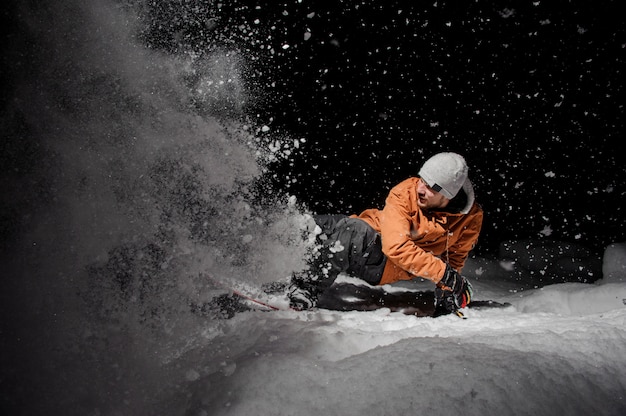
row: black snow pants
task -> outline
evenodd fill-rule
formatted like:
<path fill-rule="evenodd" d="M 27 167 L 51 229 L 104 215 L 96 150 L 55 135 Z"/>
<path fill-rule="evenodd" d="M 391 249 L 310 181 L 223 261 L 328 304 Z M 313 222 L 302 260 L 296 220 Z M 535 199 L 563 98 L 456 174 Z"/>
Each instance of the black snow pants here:
<path fill-rule="evenodd" d="M 323 233 L 318 237 L 322 245 L 319 256 L 311 266 L 311 274 L 316 276 L 316 284 L 322 291 L 331 286 L 339 273 L 344 272 L 349 275 L 363 280 L 372 285 L 380 283 L 387 258 L 382 251 L 381 237 L 372 227 L 363 220 L 342 215 L 318 215 L 313 217 Z"/>

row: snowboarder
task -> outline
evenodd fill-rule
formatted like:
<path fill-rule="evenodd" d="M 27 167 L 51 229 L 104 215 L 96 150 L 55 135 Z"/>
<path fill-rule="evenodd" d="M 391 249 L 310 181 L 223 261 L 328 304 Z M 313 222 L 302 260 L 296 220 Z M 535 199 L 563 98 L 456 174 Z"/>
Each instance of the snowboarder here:
<path fill-rule="evenodd" d="M 383 209 L 367 209 L 358 216 L 332 215 L 314 216 L 322 231 L 319 236 L 321 247 L 318 257 L 312 261 L 309 270 L 292 277 L 289 293 L 291 307 L 300 310 L 308 309 L 315 306 L 321 294 L 330 287 L 341 271 L 359 278 L 372 285 L 382 285 L 421 277 L 436 283 L 435 292 L 436 309 L 441 314 L 456 312 L 471 301 L 472 287 L 465 277 L 460 274 L 469 253 L 476 243 L 482 226 L 483 210 L 475 201 L 473 187 L 468 177 L 468 167 L 464 158 L 456 153 L 445 152 L 434 155 L 424 163 L 417 177 L 410 177 L 391 189 Z"/>

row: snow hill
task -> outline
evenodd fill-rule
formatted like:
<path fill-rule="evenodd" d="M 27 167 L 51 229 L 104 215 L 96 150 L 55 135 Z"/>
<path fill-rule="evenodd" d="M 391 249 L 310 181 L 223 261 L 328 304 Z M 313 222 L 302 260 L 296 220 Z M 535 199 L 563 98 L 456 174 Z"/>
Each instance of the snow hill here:
<path fill-rule="evenodd" d="M 386 414 L 477 415 L 499 414 L 522 415 L 623 415 L 626 410 L 626 289 L 625 275 L 626 245 L 613 245 L 607 249 L 603 260 L 605 277 L 592 284 L 568 282 L 527 289 L 534 281 L 515 279 L 508 282 L 486 271 L 495 263 L 475 258 L 466 266 L 482 268 L 482 277 L 473 277 L 478 299 L 490 298 L 511 303 L 510 308 L 472 311 L 466 321 L 453 316 L 435 318 L 418 318 L 384 310 L 372 312 L 338 312 L 321 310 L 305 312 L 245 312 L 209 328 L 196 339 L 193 345 L 157 370 L 168 375 L 166 384 L 146 382 L 153 389 L 145 403 L 138 391 L 128 395 L 127 400 L 107 410 L 109 414 L 151 414 L 238 415 L 249 414 L 272 415 L 341 415 Z"/>

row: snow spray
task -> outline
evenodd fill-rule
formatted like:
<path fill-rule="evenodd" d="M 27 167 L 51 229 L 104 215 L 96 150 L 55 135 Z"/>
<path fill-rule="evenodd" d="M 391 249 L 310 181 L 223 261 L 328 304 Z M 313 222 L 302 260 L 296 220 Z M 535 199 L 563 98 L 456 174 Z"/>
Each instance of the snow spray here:
<path fill-rule="evenodd" d="M 294 270 L 302 269 L 308 243 L 307 230 L 311 219 L 292 198 L 262 186 L 270 162 L 293 140 L 272 136 L 268 129 L 246 121 L 245 57 L 235 50 L 215 49 L 206 54 L 166 53 L 146 47 L 140 40 L 141 20 L 126 2 L 72 2 L 16 6 L 16 46 L 4 59 L 11 59 L 11 98 L 2 124 L 9 137 L 5 194 L 13 196 L 10 203 L 3 203 L 3 221 L 8 217 L 3 244 L 3 290 L 2 363 L 3 408 L 37 414 L 73 409 L 78 414 L 115 413 L 118 405 L 128 414 L 146 414 L 141 396 L 157 397 L 165 379 L 174 380 L 180 375 L 168 366 L 186 350 L 206 340 L 215 326 L 199 306 L 211 299 L 215 289 L 203 278 L 204 274 L 265 282 L 287 279 Z"/>

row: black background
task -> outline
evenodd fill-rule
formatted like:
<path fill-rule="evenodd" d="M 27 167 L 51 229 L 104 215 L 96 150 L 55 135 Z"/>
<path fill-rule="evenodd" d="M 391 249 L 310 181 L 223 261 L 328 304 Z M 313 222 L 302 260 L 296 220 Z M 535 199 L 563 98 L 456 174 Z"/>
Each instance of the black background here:
<path fill-rule="evenodd" d="M 440 151 L 457 151 L 467 158 L 478 199 L 487 214 L 478 251 L 495 250 L 503 239 L 538 238 L 584 243 L 600 253 L 610 242 L 626 240 L 624 221 L 624 173 L 621 148 L 624 137 L 624 59 L 626 40 L 624 22 L 616 1 L 473 1 L 469 2 L 361 1 L 236 1 L 220 2 L 171 0 L 155 2 L 117 2 L 138 11 L 140 21 L 138 39 L 151 49 L 167 53 L 207 55 L 218 50 L 234 51 L 243 58 L 247 102 L 238 116 L 271 128 L 270 134 L 285 140 L 306 140 L 291 156 L 271 165 L 264 183 L 292 194 L 316 213 L 357 213 L 366 208 L 382 206 L 390 186 L 417 172 L 426 158 Z M 10 146 L 5 143 L 4 166 L 16 165 L 12 152 L 32 153 L 25 161 L 37 160 L 35 145 Z M 23 38 L 13 50 L 29 43 Z M 5 67 L 3 78 L 14 76 Z M 22 134 L 8 131 L 4 135 Z"/>
<path fill-rule="evenodd" d="M 469 163 L 478 198 L 486 212 L 481 248 L 485 250 L 495 249 L 502 240 L 521 238 L 543 238 L 583 243 L 601 252 L 607 243 L 624 239 L 624 172 L 620 149 L 624 137 L 623 74 L 626 37 L 617 2 L 524 1 L 420 2 L 411 1 L 373 2 L 273 2 L 236 1 L 207 6 L 203 13 L 212 17 L 210 24 L 188 16 L 199 14 L 164 2 L 149 11 L 150 21 L 142 36 L 151 47 L 169 50 L 193 49 L 201 53 L 223 46 L 238 49 L 249 61 L 247 83 L 253 97 L 246 110 L 261 123 L 292 137 L 306 139 L 306 144 L 288 160 L 275 166 L 267 179 L 294 194 L 316 213 L 357 213 L 366 208 L 382 205 L 389 187 L 408 176 L 415 175 L 424 159 L 441 150 L 463 153 Z"/>

